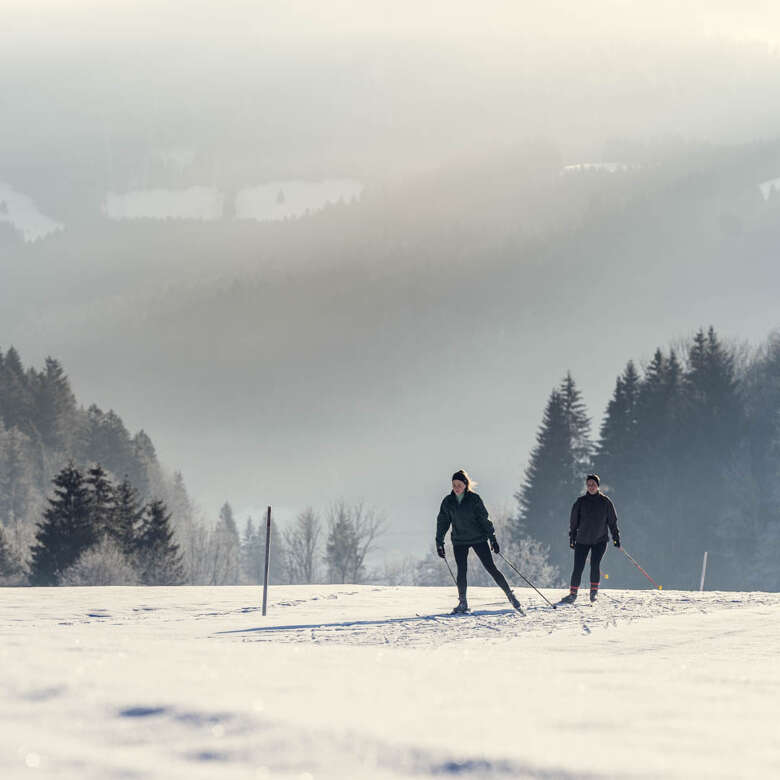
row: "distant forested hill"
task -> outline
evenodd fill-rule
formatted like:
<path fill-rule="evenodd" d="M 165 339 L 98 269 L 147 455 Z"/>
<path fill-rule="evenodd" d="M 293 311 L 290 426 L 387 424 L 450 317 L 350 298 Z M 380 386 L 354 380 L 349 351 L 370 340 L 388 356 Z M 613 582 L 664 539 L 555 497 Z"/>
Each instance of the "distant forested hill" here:
<path fill-rule="evenodd" d="M 24 560 L 42 515 L 54 476 L 71 460 L 80 469 L 99 462 L 115 482 L 126 480 L 134 486 L 143 502 L 162 499 L 170 506 L 179 523 L 190 522 L 191 507 L 181 474 L 169 475 L 160 465 L 151 438 L 142 430 L 131 435 L 118 414 L 112 410 L 106 412 L 93 404 L 86 409 L 77 402 L 64 369 L 55 358 L 47 358 L 42 368 L 25 367 L 17 350 L 11 346 L 4 352 L 0 349 L 0 521 L 16 554 Z"/>

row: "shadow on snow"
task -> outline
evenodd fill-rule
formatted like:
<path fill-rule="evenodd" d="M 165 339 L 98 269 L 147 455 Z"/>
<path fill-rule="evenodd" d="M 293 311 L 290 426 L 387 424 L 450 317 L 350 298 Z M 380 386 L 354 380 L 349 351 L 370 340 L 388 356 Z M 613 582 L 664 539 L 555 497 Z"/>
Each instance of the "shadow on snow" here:
<path fill-rule="evenodd" d="M 474 617 L 489 616 L 498 616 L 510 614 L 518 614 L 513 608 L 494 610 L 477 610 L 464 614 L 441 613 L 437 614 L 370 620 L 359 620 L 322 623 L 264 626 L 215 632 L 217 635 L 265 632 L 275 632 L 314 629 L 343 628 L 389 625 L 403 623 L 410 623 L 442 619 L 467 620 Z"/>

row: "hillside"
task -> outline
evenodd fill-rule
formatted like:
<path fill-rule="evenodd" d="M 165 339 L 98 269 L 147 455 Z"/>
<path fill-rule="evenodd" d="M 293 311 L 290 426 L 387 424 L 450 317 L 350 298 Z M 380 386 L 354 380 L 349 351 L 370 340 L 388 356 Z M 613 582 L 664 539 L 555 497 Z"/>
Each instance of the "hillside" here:
<path fill-rule="evenodd" d="M 531 145 L 367 191 L 359 204 L 337 206 L 308 218 L 280 223 L 169 221 L 87 221 L 10 252 L 2 271 L 2 326 L 27 355 L 55 351 L 67 364 L 82 396 L 99 397 L 155 431 L 156 440 L 177 460 L 213 510 L 229 495 L 240 510 L 267 501 L 292 510 L 343 496 L 381 503 L 397 526 L 396 545 L 409 550 L 428 542 L 423 527 L 440 491 L 437 475 L 469 464 L 498 504 L 512 501 L 546 395 L 567 368 L 573 372 L 593 409 L 603 408 L 627 356 L 649 357 L 658 345 L 713 321 L 719 331 L 755 343 L 777 326 L 773 291 L 779 282 L 774 249 L 780 239 L 778 200 L 764 197 L 758 185 L 774 176 L 780 164 L 779 145 L 768 143 L 733 147 L 686 144 L 617 150 L 611 157 L 642 162 L 636 170 L 560 173 L 567 161 L 549 144 Z M 384 476 L 400 467 L 410 475 L 403 495 L 382 503 Z M 363 457 L 365 440 L 372 442 L 371 457 Z"/>

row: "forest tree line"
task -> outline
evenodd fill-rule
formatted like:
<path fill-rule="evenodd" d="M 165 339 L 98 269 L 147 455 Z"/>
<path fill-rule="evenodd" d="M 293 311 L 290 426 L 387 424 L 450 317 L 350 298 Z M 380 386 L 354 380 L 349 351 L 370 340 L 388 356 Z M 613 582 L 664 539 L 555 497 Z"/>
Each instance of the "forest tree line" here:
<path fill-rule="evenodd" d="M 583 492 L 584 474 L 596 470 L 617 508 L 624 543 L 665 587 L 695 588 L 704 551 L 709 552 L 708 588 L 780 590 L 777 556 L 780 551 L 780 333 L 752 352 L 726 342 L 710 327 L 673 349 L 659 349 L 642 368 L 631 359 L 618 377 L 597 436 L 593 437 L 587 408 L 571 374 L 550 394 L 521 485 L 516 493 L 517 509 L 493 517 L 507 557 L 540 586 L 560 585 L 570 566 L 567 530 L 571 504 Z M 78 408 L 61 366 L 50 357 L 43 371 L 24 370 L 15 349 L 0 358 L 0 575 L 5 583 L 60 584 L 185 583 L 211 585 L 252 584 L 262 582 L 265 550 L 265 518 L 246 518 L 241 529 L 229 501 L 222 506 L 216 525 L 199 517 L 179 474 L 165 479 L 150 439 L 143 431 L 131 437 L 115 412 Z M 338 501 L 323 513 L 308 507 L 284 528 L 272 522 L 270 579 L 273 584 L 369 582 L 391 584 L 448 585 L 450 576 L 432 550 L 421 560 L 408 556 L 376 564 L 385 521 L 373 507 Z M 646 581 L 615 551 L 604 562 L 613 586 L 643 586 Z M 483 574 L 476 566 L 470 575 L 474 584 L 482 584 Z"/>
<path fill-rule="evenodd" d="M 591 420 L 574 380 L 569 374 L 550 394 L 522 485 L 516 496 L 520 506 L 512 528 L 516 536 L 529 534 L 550 548 L 551 562 L 565 572 L 571 567 L 567 538 L 570 508 L 575 497 L 584 492 L 584 476 L 593 469 L 601 475 L 601 487 L 615 502 L 624 545 L 664 587 L 697 588 L 704 551 L 708 552 L 708 589 L 780 590 L 780 568 L 776 565 L 780 548 L 780 333 L 773 333 L 762 347 L 752 353 L 723 341 L 712 327 L 699 331 L 677 349 L 658 350 L 642 369 L 631 360 L 617 379 L 596 440 L 591 437 Z M 617 553 L 609 553 L 603 567 L 616 573 L 611 584 L 646 586 L 646 581 Z"/>

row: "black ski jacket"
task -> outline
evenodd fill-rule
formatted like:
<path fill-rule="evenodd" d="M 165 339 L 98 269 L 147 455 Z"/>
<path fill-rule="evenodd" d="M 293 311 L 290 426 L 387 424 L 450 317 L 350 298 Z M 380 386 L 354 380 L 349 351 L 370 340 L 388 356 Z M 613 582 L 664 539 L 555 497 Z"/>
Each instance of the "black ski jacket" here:
<path fill-rule="evenodd" d="M 437 519 L 436 545 L 443 544 L 444 537 L 448 529 L 452 527 L 451 536 L 452 542 L 456 545 L 475 544 L 486 541 L 496 532 L 482 500 L 478 494 L 467 490 L 464 494 L 460 504 L 453 491 L 443 499 Z"/>
<path fill-rule="evenodd" d="M 572 508 L 570 522 L 570 534 L 577 544 L 598 544 L 608 539 L 608 528 L 613 540 L 619 537 L 615 508 L 610 499 L 600 491 L 593 495 L 586 493 L 576 500 Z"/>

